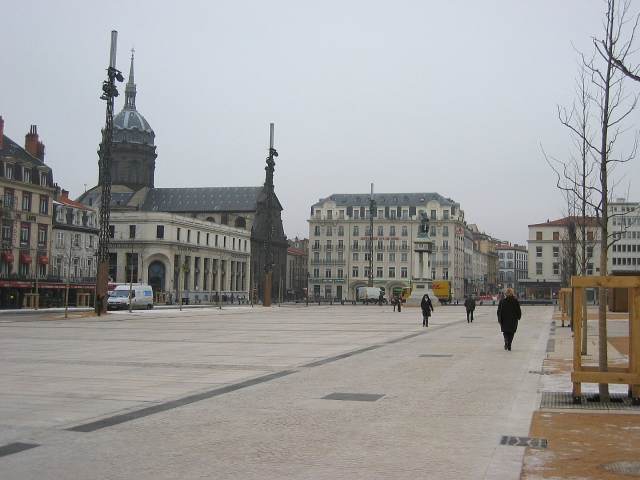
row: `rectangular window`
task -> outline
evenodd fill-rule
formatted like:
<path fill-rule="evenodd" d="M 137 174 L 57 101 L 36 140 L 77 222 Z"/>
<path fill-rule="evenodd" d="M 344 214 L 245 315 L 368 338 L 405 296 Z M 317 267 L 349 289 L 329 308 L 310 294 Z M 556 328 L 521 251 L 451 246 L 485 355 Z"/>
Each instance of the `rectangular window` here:
<path fill-rule="evenodd" d="M 73 246 L 75 247 L 79 247 L 81 243 L 81 234 L 77 233 L 75 234 L 73 234 Z"/>
<path fill-rule="evenodd" d="M 430 213 L 430 218 L 431 220 L 435 220 L 437 219 L 436 210 L 431 210 Z"/>
<path fill-rule="evenodd" d="M 541 231 L 537 231 L 536 234 L 536 240 L 540 241 L 540 240 L 544 239 L 542 237 L 542 233 Z"/>
<path fill-rule="evenodd" d="M 38 228 L 38 247 L 41 248 L 46 248 L 47 241 L 47 237 L 48 229 L 46 225 L 39 225 Z"/>
<path fill-rule="evenodd" d="M 359 236 L 359 226 L 355 225 L 353 227 L 353 236 Z"/>
<path fill-rule="evenodd" d="M 377 235 L 380 236 L 384 236 L 384 227 L 381 225 L 377 227 Z"/>
<path fill-rule="evenodd" d="M 538 275 L 542 275 L 543 273 L 543 266 L 542 262 L 536 262 L 536 274 Z"/>
<path fill-rule="evenodd" d="M 187 237 L 186 241 L 189 242 L 191 241 L 191 231 L 189 228 L 187 231 Z"/>
<path fill-rule="evenodd" d="M 48 213 L 49 197 L 47 196 L 41 195 L 40 198 L 40 202 L 39 213 L 45 215 L 49 214 Z"/>
<path fill-rule="evenodd" d="M 20 238 L 20 246 L 23 247 L 28 247 L 30 242 L 30 231 L 31 225 L 28 223 L 23 223 L 25 222 L 21 223 Z"/>
<path fill-rule="evenodd" d="M 394 226 L 390 226 L 389 229 L 389 236 L 395 236 L 396 234 L 396 227 Z"/>
<path fill-rule="evenodd" d="M 405 237 L 408 236 L 408 227 L 405 225 L 404 224 L 401 228 L 401 235 Z"/>
<path fill-rule="evenodd" d="M 325 278 L 331 278 L 332 276 L 332 272 L 330 268 L 327 268 L 325 271 Z"/>
<path fill-rule="evenodd" d="M 353 244 L 352 247 L 355 251 L 356 250 L 360 247 L 359 246 L 358 240 L 353 240 Z"/>
<path fill-rule="evenodd" d="M 388 274 L 389 278 L 395 278 L 395 267 L 389 267 Z"/>
<path fill-rule="evenodd" d="M 196 243 L 199 244 L 200 244 L 200 241 L 201 233 L 199 230 L 196 235 Z"/>
<path fill-rule="evenodd" d="M 13 165 L 9 164 L 7 164 L 5 170 L 5 175 L 7 179 L 12 180 L 13 180 L 14 176 L 14 172 Z"/>
<path fill-rule="evenodd" d="M 559 248 L 558 246 L 554 246 L 553 249 L 553 257 L 555 258 L 559 257 Z M 539 248 L 541 249 L 541 247 L 536 247 Z"/>
<path fill-rule="evenodd" d="M 327 226 L 326 230 L 326 234 L 327 236 L 331 236 L 333 235 L 332 231 L 332 227 L 331 226 Z"/>
<path fill-rule="evenodd" d="M 377 267 L 376 270 L 376 277 L 379 278 L 383 278 L 383 267 Z"/>
<path fill-rule="evenodd" d="M 136 236 L 136 225 L 129 225 L 129 238 L 135 238 Z"/>
<path fill-rule="evenodd" d="M 400 269 L 401 274 L 401 278 L 407 278 L 408 276 L 408 271 L 407 267 L 401 267 L 401 271 Z"/>
<path fill-rule="evenodd" d="M 47 173 L 43 172 L 41 172 L 40 175 L 40 185 L 43 186 L 47 186 L 48 184 L 48 178 Z"/>
<path fill-rule="evenodd" d="M 536 257 L 541 258 L 542 256 L 542 248 L 541 246 L 537 246 L 536 249 Z"/>
<path fill-rule="evenodd" d="M 344 247 L 344 241 L 341 239 L 338 240 L 338 246 L 337 244 L 338 249 L 343 249 Z"/>
<path fill-rule="evenodd" d="M 157 225 L 156 238 L 159 239 L 164 239 L 164 225 Z"/>
<path fill-rule="evenodd" d="M 555 275 L 559 275 L 560 272 L 559 267 L 559 263 L 553 263 L 553 274 Z"/>
<path fill-rule="evenodd" d="M 560 236 L 559 232 L 556 231 L 552 233 L 552 237 L 554 241 L 558 241 L 560 240 Z"/>
<path fill-rule="evenodd" d="M 207 233 L 206 236 L 206 245 L 209 246 L 210 244 L 210 233 Z"/>
<path fill-rule="evenodd" d="M 177 241 L 180 241 L 181 239 L 181 228 L 179 227 L 177 227 L 176 233 L 177 231 L 176 237 Z"/>
<path fill-rule="evenodd" d="M 26 183 L 31 183 L 31 170 L 26 167 L 24 167 L 23 172 L 23 181 Z"/>
<path fill-rule="evenodd" d="M 443 218 L 444 220 L 448 220 L 449 218 L 449 210 L 443 210 Z"/>
<path fill-rule="evenodd" d="M 402 253 L 401 256 L 401 261 L 403 262 L 407 262 L 408 256 L 408 254 L 406 253 Z"/>
<path fill-rule="evenodd" d="M 353 266 L 352 271 L 352 277 L 357 278 L 359 275 L 359 270 L 357 266 Z"/>
<path fill-rule="evenodd" d="M 314 268 L 313 273 L 314 278 L 318 278 L 319 276 L 319 268 Z"/>
<path fill-rule="evenodd" d="M 383 253 L 382 252 L 378 252 L 376 255 L 376 261 L 380 262 L 384 261 L 383 257 Z"/>
<path fill-rule="evenodd" d="M 343 269 L 338 269 L 337 272 L 337 278 L 343 278 Z"/>
<path fill-rule="evenodd" d="M 344 236 L 344 226 L 338 226 L 338 236 Z"/>
<path fill-rule="evenodd" d="M 12 226 L 12 222 L 3 222 L 2 225 L 2 241 L 8 243 L 12 242 L 13 232 Z"/>
<path fill-rule="evenodd" d="M 444 225 L 442 231 L 442 235 L 446 237 L 450 236 L 449 235 L 448 225 Z"/>
<path fill-rule="evenodd" d="M 22 210 L 25 211 L 30 212 L 31 210 L 31 193 L 27 192 L 22 192 Z"/>
<path fill-rule="evenodd" d="M 316 225 L 314 228 L 314 234 L 315 236 L 319 236 L 321 235 L 320 230 L 320 226 Z"/>
<path fill-rule="evenodd" d="M 435 226 L 431 226 L 430 229 L 430 233 L 428 234 L 432 237 L 435 237 L 437 234 L 437 230 Z"/>
<path fill-rule="evenodd" d="M 395 252 L 390 252 L 389 255 L 389 262 L 395 262 L 396 258 L 395 260 Z"/>
<path fill-rule="evenodd" d="M 109 225 L 109 237 L 111 238 L 115 238 L 115 225 Z"/>
<path fill-rule="evenodd" d="M 329 220 L 333 219 L 332 218 L 332 210 L 327 210 L 326 213 L 326 218 Z"/>
<path fill-rule="evenodd" d="M 358 261 L 358 253 L 353 251 L 352 256 L 353 261 Z"/>

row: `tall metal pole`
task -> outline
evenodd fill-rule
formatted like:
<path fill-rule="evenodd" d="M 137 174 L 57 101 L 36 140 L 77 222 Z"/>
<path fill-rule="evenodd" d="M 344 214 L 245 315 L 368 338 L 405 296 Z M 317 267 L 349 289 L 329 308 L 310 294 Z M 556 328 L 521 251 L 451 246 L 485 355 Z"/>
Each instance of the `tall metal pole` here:
<path fill-rule="evenodd" d="M 133 253 L 134 249 L 133 248 L 134 246 L 132 242 L 131 244 L 130 262 L 129 269 L 129 302 L 129 313 L 133 312 L 132 311 L 132 293 L 133 273 Z"/>
<path fill-rule="evenodd" d="M 107 73 L 107 80 L 103 82 L 101 99 L 106 101 L 105 127 L 102 132 L 102 140 L 99 152 L 99 184 L 101 188 L 101 195 L 99 215 L 100 224 L 97 260 L 98 264 L 96 280 L 96 297 L 102 300 L 96 303 L 96 314 L 98 309 L 105 313 L 107 309 L 106 297 L 108 292 L 109 268 L 109 235 L 111 188 L 111 178 L 110 171 L 113 130 L 113 121 L 114 99 L 118 94 L 115 82 L 123 80 L 122 74 L 116 68 L 117 33 L 114 29 L 111 33 L 110 58 Z"/>
<path fill-rule="evenodd" d="M 273 179 L 275 163 L 274 159 L 278 154 L 274 147 L 274 123 L 270 123 L 270 139 L 269 154 L 266 160 L 266 175 L 265 186 L 267 223 L 266 221 L 267 238 L 264 243 L 265 253 L 265 271 L 263 295 L 263 307 L 270 307 L 272 303 L 272 284 L 273 262 L 273 234 L 272 203 L 274 191 Z"/>
<path fill-rule="evenodd" d="M 369 230 L 369 273 L 368 286 L 372 288 L 374 284 L 373 275 L 373 223 L 374 213 L 376 206 L 373 196 L 373 191 L 374 187 L 372 182 L 371 184 L 371 190 L 369 208 L 369 217 L 370 221 Z"/>

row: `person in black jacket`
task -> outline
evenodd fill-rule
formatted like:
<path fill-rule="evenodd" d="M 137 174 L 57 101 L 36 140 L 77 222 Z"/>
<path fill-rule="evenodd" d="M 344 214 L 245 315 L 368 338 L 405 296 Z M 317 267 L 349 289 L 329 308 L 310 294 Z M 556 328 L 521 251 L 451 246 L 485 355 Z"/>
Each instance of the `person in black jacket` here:
<path fill-rule="evenodd" d="M 521 309 L 518 300 L 515 298 L 513 289 L 507 288 L 505 295 L 506 295 L 499 303 L 497 311 L 498 321 L 499 321 L 504 338 L 504 349 L 511 351 L 511 347 L 514 335 L 517 329 L 519 319 L 521 318 Z"/>
<path fill-rule="evenodd" d="M 421 300 L 421 308 L 423 316 L 423 327 L 428 327 L 428 320 L 433 310 L 433 305 L 428 295 L 426 293 Z"/>
<path fill-rule="evenodd" d="M 467 323 L 473 322 L 473 313 L 475 309 L 476 305 L 475 299 L 471 296 L 468 296 L 465 300 L 464 304 L 466 309 L 467 319 Z"/>

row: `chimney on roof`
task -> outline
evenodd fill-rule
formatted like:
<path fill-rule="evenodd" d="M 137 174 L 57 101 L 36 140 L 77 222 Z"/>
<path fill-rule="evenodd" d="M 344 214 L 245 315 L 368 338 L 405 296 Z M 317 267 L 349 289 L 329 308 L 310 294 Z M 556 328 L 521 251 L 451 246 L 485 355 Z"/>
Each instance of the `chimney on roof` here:
<path fill-rule="evenodd" d="M 38 141 L 37 148 L 37 158 L 44 162 L 45 151 L 45 147 L 43 143 L 44 142 Z"/>
<path fill-rule="evenodd" d="M 66 200 L 68 200 L 69 191 L 62 189 L 61 192 L 61 199 Z"/>
<path fill-rule="evenodd" d="M 0 149 L 4 148 L 3 147 L 4 128 L 4 120 L 2 116 L 0 116 Z"/>
<path fill-rule="evenodd" d="M 25 150 L 34 157 L 38 157 L 38 146 L 39 142 L 37 130 L 37 125 L 31 125 L 30 130 L 25 136 Z"/>

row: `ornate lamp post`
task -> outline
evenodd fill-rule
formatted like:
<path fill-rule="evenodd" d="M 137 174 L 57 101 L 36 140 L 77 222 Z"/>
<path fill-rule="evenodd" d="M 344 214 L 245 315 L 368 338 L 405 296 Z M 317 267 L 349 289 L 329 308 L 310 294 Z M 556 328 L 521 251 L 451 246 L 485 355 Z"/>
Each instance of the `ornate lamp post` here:
<path fill-rule="evenodd" d="M 266 173 L 265 187 L 267 218 L 267 238 L 264 243 L 265 253 L 265 268 L 263 298 L 263 307 L 270 307 L 272 303 L 272 282 L 273 260 L 273 231 L 274 227 L 271 208 L 273 204 L 274 188 L 273 180 L 275 165 L 274 157 L 279 156 L 274 146 L 274 123 L 270 123 L 270 141 L 269 154 L 266 160 L 267 167 L 265 167 Z"/>
<path fill-rule="evenodd" d="M 109 256 L 109 232 L 111 189 L 111 177 L 110 172 L 112 139 L 113 135 L 113 120 L 114 98 L 119 95 L 115 84 L 116 80 L 122 83 L 124 79 L 120 71 L 116 69 L 117 31 L 113 30 L 111 34 L 110 60 L 107 72 L 107 80 L 103 81 L 101 99 L 106 101 L 105 127 L 103 132 L 99 153 L 99 184 L 101 188 L 101 196 L 99 216 L 100 220 L 98 251 L 97 259 L 98 263 L 96 282 L 96 298 L 101 300 L 95 303 L 96 313 L 106 312 L 107 304 L 105 300 L 108 290 Z"/>

